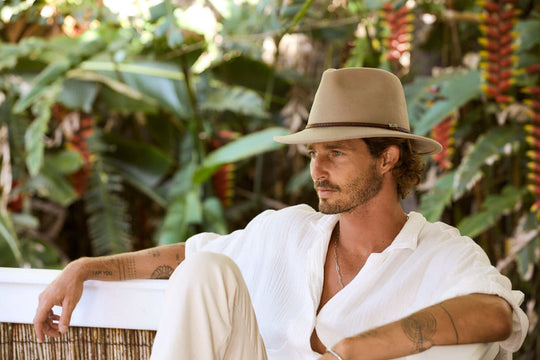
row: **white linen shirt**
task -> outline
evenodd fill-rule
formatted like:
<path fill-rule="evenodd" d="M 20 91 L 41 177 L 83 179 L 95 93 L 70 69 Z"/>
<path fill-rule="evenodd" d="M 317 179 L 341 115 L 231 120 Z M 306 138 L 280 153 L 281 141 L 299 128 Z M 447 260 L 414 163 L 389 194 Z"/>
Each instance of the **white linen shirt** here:
<path fill-rule="evenodd" d="M 319 338 L 325 346 L 332 346 L 342 339 L 397 320 L 426 307 L 456 296 L 474 293 L 496 294 L 507 300 L 513 308 L 514 328 L 510 338 L 501 343 L 435 347 L 422 353 L 402 358 L 412 360 L 441 359 L 492 359 L 499 352 L 497 359 L 510 359 L 511 353 L 520 347 L 525 337 L 528 324 L 527 318 L 519 307 L 524 295 L 511 289 L 511 282 L 492 267 L 484 251 L 469 238 L 460 235 L 457 229 L 442 223 L 429 223 L 420 213 L 410 212 L 408 220 L 391 245 L 382 252 L 371 254 L 364 266 L 354 279 L 325 304 L 318 314 L 316 313 L 322 292 L 325 260 L 332 231 L 338 220 L 338 215 L 324 215 L 304 204 L 277 211 L 269 210 L 258 215 L 245 228 L 223 236 L 206 232 L 193 236 L 186 242 L 186 257 L 197 251 L 217 252 L 231 257 L 239 267 L 249 290 L 262 337 L 270 360 L 314 360 L 322 356 L 311 349 L 310 338 L 315 326 Z"/>

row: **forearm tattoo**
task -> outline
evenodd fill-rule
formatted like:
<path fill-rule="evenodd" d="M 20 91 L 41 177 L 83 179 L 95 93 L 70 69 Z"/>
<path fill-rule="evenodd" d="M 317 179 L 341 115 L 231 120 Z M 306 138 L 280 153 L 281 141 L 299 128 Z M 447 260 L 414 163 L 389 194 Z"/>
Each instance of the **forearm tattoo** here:
<path fill-rule="evenodd" d="M 153 279 L 167 279 L 170 277 L 174 270 L 171 266 L 167 265 L 164 264 L 157 267 L 151 275 L 152 280 Z"/>
<path fill-rule="evenodd" d="M 91 273 L 92 277 L 97 279 L 114 280 L 115 275 L 117 275 L 115 270 L 117 269 L 116 262 L 115 260 L 109 258 L 105 258 L 99 262 L 95 269 Z"/>
<path fill-rule="evenodd" d="M 160 253 L 159 249 L 155 248 L 153 248 L 148 250 L 149 252 L 152 256 L 154 258 L 160 257 L 161 254 Z"/>
<path fill-rule="evenodd" d="M 120 280 L 124 280 L 137 278 L 136 277 L 136 272 L 135 261 L 134 257 L 130 256 L 124 259 L 118 259 L 117 262 L 118 269 L 120 276 Z"/>
<path fill-rule="evenodd" d="M 92 275 L 97 278 L 112 280 L 118 279 L 119 280 L 123 280 L 132 279 L 136 278 L 136 274 L 135 259 L 132 255 L 127 257 L 117 258 L 106 258 L 99 262 L 99 268 L 97 268 L 92 271 Z"/>
<path fill-rule="evenodd" d="M 373 337 L 378 335 L 378 331 L 376 329 L 372 329 L 357 335 L 358 338 L 364 338 Z"/>
<path fill-rule="evenodd" d="M 459 337 L 458 332 L 453 319 L 451 315 L 447 309 L 441 304 L 438 305 L 444 310 L 444 311 L 448 316 L 450 320 L 454 330 L 456 339 L 456 344 L 459 344 Z"/>
<path fill-rule="evenodd" d="M 404 332 L 414 345 L 415 351 L 422 352 L 428 349 L 432 343 L 432 339 L 437 329 L 437 322 L 433 314 L 427 311 L 423 311 L 407 317 L 401 321 L 401 326 Z"/>

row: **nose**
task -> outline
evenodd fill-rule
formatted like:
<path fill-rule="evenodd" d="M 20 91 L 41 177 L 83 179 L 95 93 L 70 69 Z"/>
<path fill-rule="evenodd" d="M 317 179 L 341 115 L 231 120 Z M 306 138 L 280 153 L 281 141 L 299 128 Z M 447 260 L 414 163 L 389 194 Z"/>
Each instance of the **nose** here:
<path fill-rule="evenodd" d="M 321 157 L 316 157 L 318 158 L 312 158 L 310 162 L 310 168 L 311 176 L 314 181 L 318 181 L 325 180 L 327 177 L 327 170 L 324 161 Z"/>

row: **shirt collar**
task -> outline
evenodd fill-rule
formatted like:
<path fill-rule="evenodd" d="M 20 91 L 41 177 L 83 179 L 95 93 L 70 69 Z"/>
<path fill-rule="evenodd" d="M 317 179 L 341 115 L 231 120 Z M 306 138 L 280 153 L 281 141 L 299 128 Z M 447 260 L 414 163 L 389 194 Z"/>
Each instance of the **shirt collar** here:
<path fill-rule="evenodd" d="M 426 220 L 423 215 L 417 212 L 410 212 L 408 215 L 408 219 L 401 230 L 390 245 L 382 252 L 387 252 L 398 249 L 409 249 L 413 250 L 417 248 L 418 244 L 418 239 L 420 232 L 426 223 Z M 318 228 L 322 233 L 327 234 L 331 233 L 335 225 L 339 219 L 339 215 L 324 215 L 318 224 Z"/>
<path fill-rule="evenodd" d="M 390 246 L 385 249 L 384 252 L 388 252 L 397 249 L 409 249 L 413 250 L 417 248 L 418 244 L 418 240 L 419 234 L 421 230 L 425 225 L 426 221 L 422 214 L 415 212 L 410 212 L 408 215 L 408 219 L 401 230 L 396 237 Z"/>

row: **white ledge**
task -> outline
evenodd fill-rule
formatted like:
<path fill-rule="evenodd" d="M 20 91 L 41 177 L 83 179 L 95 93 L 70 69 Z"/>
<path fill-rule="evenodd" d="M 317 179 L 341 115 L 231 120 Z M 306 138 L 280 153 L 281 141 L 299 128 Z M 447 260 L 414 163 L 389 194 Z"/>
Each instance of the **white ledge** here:
<path fill-rule="evenodd" d="M 71 325 L 76 326 L 152 330 L 156 330 L 160 316 L 167 280 L 94 281 L 90 280 L 85 282 L 82 298 L 72 314 Z M 0 322 L 11 323 L 32 323 L 38 303 L 38 296 L 58 275 L 61 271 L 57 270 L 6 268 L 0 267 Z M 58 314 L 62 311 L 60 307 L 55 307 L 54 311 Z"/>

